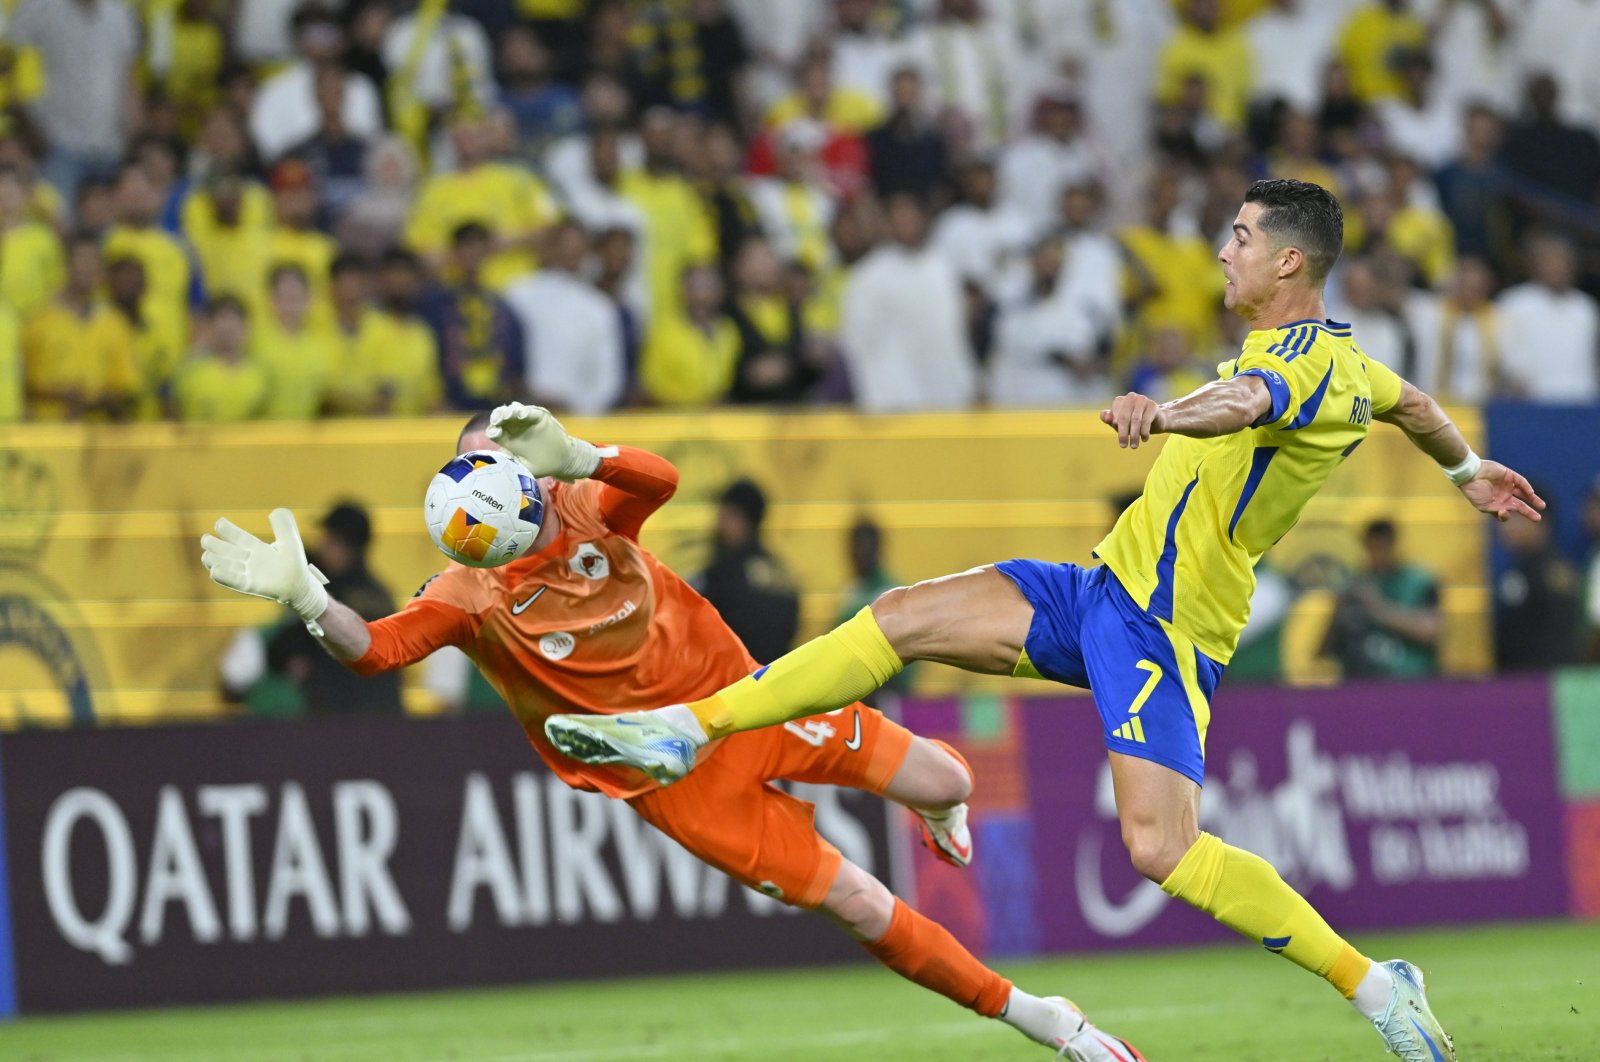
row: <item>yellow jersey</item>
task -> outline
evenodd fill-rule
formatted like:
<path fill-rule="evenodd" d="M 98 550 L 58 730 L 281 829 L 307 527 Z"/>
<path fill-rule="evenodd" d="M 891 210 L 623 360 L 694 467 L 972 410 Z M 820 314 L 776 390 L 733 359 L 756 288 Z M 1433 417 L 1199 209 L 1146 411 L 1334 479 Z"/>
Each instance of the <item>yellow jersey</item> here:
<path fill-rule="evenodd" d="M 262 415 L 270 419 L 311 420 L 318 416 L 326 392 L 333 363 L 337 355 L 335 337 L 327 331 L 306 325 L 297 333 L 289 333 L 269 313 L 253 331 L 253 358 L 267 371 L 269 382 L 268 398 Z"/>
<path fill-rule="evenodd" d="M 174 385 L 174 401 L 179 419 L 186 422 L 231 423 L 255 419 L 263 415 L 270 385 L 266 370 L 257 362 L 245 358 L 232 363 L 204 354 L 190 358 L 178 371 Z"/>
<path fill-rule="evenodd" d="M 1404 86 L 1401 76 L 1392 65 L 1392 57 L 1402 49 L 1424 49 L 1428 43 L 1427 25 L 1414 14 L 1405 10 L 1390 10 L 1385 4 L 1367 3 L 1354 10 L 1347 18 L 1342 28 L 1336 51 L 1347 70 L 1353 95 L 1364 104 L 1401 96 Z"/>
<path fill-rule="evenodd" d="M 1159 58 L 1155 91 L 1156 100 L 1165 105 L 1178 103 L 1188 77 L 1197 76 L 1206 83 L 1208 90 L 1206 106 L 1211 117 L 1228 128 L 1237 130 L 1243 126 L 1254 77 L 1254 55 L 1249 39 L 1240 27 L 1225 27 L 1207 34 L 1188 24 L 1183 24 L 1169 38 Z"/>
<path fill-rule="evenodd" d="M 0 234 L 0 297 L 24 317 L 54 297 L 63 287 L 65 280 L 65 264 L 61 240 L 51 226 L 39 221 L 26 221 Z"/>
<path fill-rule="evenodd" d="M 21 339 L 21 327 L 17 315 L 8 305 L 0 300 L 0 424 L 13 423 L 21 420 L 25 409 L 23 379 L 24 372 Z"/>
<path fill-rule="evenodd" d="M 680 311 L 682 274 L 687 266 L 712 262 L 718 253 L 718 236 L 708 208 L 689 183 L 677 175 L 656 176 L 642 170 L 626 171 L 619 179 L 617 189 L 620 195 L 638 208 L 644 218 L 644 230 L 640 247 L 649 300 L 649 314 L 653 322 L 656 317 L 665 318 Z"/>
<path fill-rule="evenodd" d="M 182 209 L 182 228 L 197 257 L 208 297 L 229 294 L 243 300 L 253 315 L 260 310 L 270 263 L 270 236 L 273 225 L 273 206 L 269 195 L 261 186 L 251 184 L 244 187 L 238 224 L 231 226 L 220 224 L 210 194 L 199 190 L 188 197 Z"/>
<path fill-rule="evenodd" d="M 1127 330 L 1126 341 L 1136 345 L 1162 327 L 1174 327 L 1185 333 L 1194 349 L 1209 349 L 1217 340 L 1217 312 L 1226 282 L 1216 260 L 1216 251 L 1198 236 L 1175 236 L 1155 227 L 1143 224 L 1125 227 L 1117 233 L 1118 240 L 1153 288 L 1137 310 L 1136 327 Z M 1134 268 L 1128 265 L 1126 290 L 1133 291 Z"/>
<path fill-rule="evenodd" d="M 145 276 L 145 291 L 140 304 L 141 311 L 154 327 L 163 330 L 162 342 L 181 351 L 188 348 L 188 314 L 191 274 L 188 256 L 180 241 L 170 233 L 153 227 L 136 228 L 116 224 L 107 233 L 104 245 L 104 256 L 107 263 L 131 258 L 142 265 Z"/>
<path fill-rule="evenodd" d="M 374 310 L 364 314 L 353 344 L 344 348 L 340 355 L 339 382 L 346 404 L 355 402 L 357 411 L 412 415 L 436 411 L 444 395 L 436 341 L 430 329 L 418 317 L 402 317 Z"/>
<path fill-rule="evenodd" d="M 133 333 L 121 314 L 106 304 L 96 302 L 82 318 L 73 309 L 55 300 L 29 316 L 23 330 L 22 344 L 28 390 L 34 395 L 29 407 L 34 419 L 59 420 L 71 416 L 70 404 L 58 396 L 74 394 L 88 404 L 137 396 L 141 383 Z"/>
<path fill-rule="evenodd" d="M 440 255 L 449 250 L 455 230 L 467 222 L 477 222 L 502 239 L 527 237 L 559 220 L 560 210 L 545 185 L 526 169 L 506 163 L 487 163 L 466 171 L 435 175 L 424 184 L 406 227 L 406 240 L 419 254 Z M 492 290 L 501 292 L 512 279 L 533 272 L 539 263 L 530 251 L 514 250 L 492 254 L 484 264 L 483 283 Z"/>
<path fill-rule="evenodd" d="M 144 421 L 160 420 L 166 416 L 166 401 L 175 374 L 184 359 L 186 347 L 176 338 L 186 332 L 187 318 L 174 320 L 161 318 L 167 307 L 159 307 L 160 312 L 141 312 L 138 322 L 123 312 L 134 339 L 134 348 L 141 379 L 139 396 L 135 409 L 135 418 Z"/>
<path fill-rule="evenodd" d="M 653 319 L 641 357 L 639 371 L 639 383 L 652 399 L 667 405 L 701 405 L 716 402 L 726 395 L 733 385 L 740 352 L 740 339 L 737 326 L 725 316 L 716 316 L 708 333 L 680 313 Z"/>
<path fill-rule="evenodd" d="M 310 298 L 312 324 L 320 328 L 331 324 L 333 313 L 330 297 L 331 264 L 338 251 L 338 244 L 334 239 L 316 230 L 300 230 L 278 225 L 271 232 L 268 247 L 268 285 L 262 293 L 264 299 L 270 296 L 270 271 L 281 265 L 297 265 L 306 275 Z M 270 311 L 264 306 L 264 316 L 270 316 Z"/>
<path fill-rule="evenodd" d="M 828 97 L 821 120 L 827 125 L 851 135 L 862 136 L 881 124 L 885 115 L 882 107 L 871 97 L 861 92 L 846 88 L 835 88 Z M 795 92 L 779 100 L 767 112 L 765 123 L 768 129 L 779 129 L 793 121 L 809 118 L 807 103 L 801 93 Z"/>
<path fill-rule="evenodd" d="M 1139 497 L 1094 551 L 1140 607 L 1187 635 L 1202 652 L 1224 665 L 1231 657 L 1248 616 L 1257 559 L 1293 527 L 1309 500 L 1367 435 L 1372 417 L 1391 409 L 1400 399 L 1401 379 L 1360 350 L 1346 324 L 1307 320 L 1248 334 L 1239 357 L 1218 367 L 1223 380 L 1251 374 L 1265 381 L 1272 399 L 1271 409 L 1255 427 L 1217 438 L 1168 437 Z"/>

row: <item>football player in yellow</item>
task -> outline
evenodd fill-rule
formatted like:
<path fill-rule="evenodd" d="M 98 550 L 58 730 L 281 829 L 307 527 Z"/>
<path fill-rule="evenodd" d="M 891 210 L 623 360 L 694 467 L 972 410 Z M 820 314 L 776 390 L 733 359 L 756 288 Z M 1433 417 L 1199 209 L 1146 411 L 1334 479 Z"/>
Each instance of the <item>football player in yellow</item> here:
<path fill-rule="evenodd" d="M 1122 831 L 1134 867 L 1162 888 L 1329 982 L 1377 1027 L 1389 1049 L 1409 1062 L 1454 1060 L 1454 1047 L 1428 1006 L 1421 970 L 1402 959 L 1375 963 L 1346 942 L 1266 861 L 1198 829 L 1210 698 L 1245 625 L 1257 559 L 1291 528 L 1310 499 L 1366 436 L 1374 418 L 1400 427 L 1482 513 L 1537 520 L 1543 503 L 1515 471 L 1477 456 L 1433 399 L 1364 354 L 1346 326 L 1325 319 L 1322 286 L 1343 245 L 1343 216 L 1337 200 L 1320 185 L 1273 179 L 1252 185 L 1221 252 L 1225 304 L 1252 325 L 1239 357 L 1221 367 L 1220 378 L 1166 404 L 1130 392 L 1100 414 L 1122 447 L 1137 448 L 1156 434 L 1170 435 L 1147 478 L 1144 491 L 1097 548 L 1098 568 L 1016 559 L 888 592 L 844 624 L 706 699 L 647 712 L 607 716 L 552 716 L 545 729 L 557 748 L 585 762 L 625 762 L 668 782 L 692 770 L 698 749 L 717 737 L 837 708 L 871 693 L 913 660 L 935 660 L 979 672 L 1042 677 L 1091 689 L 1102 721 Z"/>

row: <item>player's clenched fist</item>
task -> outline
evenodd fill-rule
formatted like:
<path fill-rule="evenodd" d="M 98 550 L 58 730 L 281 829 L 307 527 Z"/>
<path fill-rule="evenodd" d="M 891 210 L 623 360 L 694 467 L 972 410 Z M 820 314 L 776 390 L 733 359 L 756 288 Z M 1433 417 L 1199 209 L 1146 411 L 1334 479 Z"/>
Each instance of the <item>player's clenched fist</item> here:
<path fill-rule="evenodd" d="M 523 463 L 536 477 L 551 476 L 569 482 L 592 476 L 604 453 L 592 444 L 572 437 L 551 412 L 543 407 L 515 402 L 493 409 L 486 435 Z"/>
<path fill-rule="evenodd" d="M 1116 430 L 1120 447 L 1137 449 L 1142 441 L 1148 441 L 1152 432 L 1159 431 L 1160 405 L 1149 397 L 1133 392 L 1114 398 L 1110 408 L 1102 411 L 1100 420 Z"/>

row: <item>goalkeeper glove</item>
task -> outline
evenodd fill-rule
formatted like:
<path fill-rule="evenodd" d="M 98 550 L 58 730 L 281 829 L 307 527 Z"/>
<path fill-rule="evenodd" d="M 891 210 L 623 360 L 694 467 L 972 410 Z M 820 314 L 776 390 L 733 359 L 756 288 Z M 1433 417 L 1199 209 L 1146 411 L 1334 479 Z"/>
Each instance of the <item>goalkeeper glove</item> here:
<path fill-rule="evenodd" d="M 571 436 L 551 412 L 543 407 L 513 402 L 495 408 L 485 434 L 524 464 L 536 477 L 550 476 L 569 482 L 592 476 L 602 457 L 617 454 L 615 447 L 600 448 Z"/>
<path fill-rule="evenodd" d="M 276 538 L 270 545 L 222 517 L 215 523 L 215 534 L 202 535 L 202 565 L 208 570 L 213 581 L 235 591 L 276 601 L 295 612 L 315 636 L 323 633 L 317 621 L 328 608 L 329 598 L 323 586 L 328 580 L 316 567 L 308 562 L 299 530 L 292 512 L 280 507 L 272 511 L 268 518 Z"/>

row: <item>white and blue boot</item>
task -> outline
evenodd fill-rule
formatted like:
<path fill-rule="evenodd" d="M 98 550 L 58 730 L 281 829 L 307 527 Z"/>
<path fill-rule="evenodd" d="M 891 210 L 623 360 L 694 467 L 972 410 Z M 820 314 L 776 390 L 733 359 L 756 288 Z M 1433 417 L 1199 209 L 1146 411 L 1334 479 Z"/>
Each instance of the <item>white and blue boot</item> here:
<path fill-rule="evenodd" d="M 1427 999 L 1423 971 L 1412 963 L 1397 958 L 1380 964 L 1390 974 L 1392 981 L 1388 1005 L 1380 1017 L 1372 1019 L 1390 1052 L 1407 1062 L 1455 1062 L 1457 1057 L 1452 1040 L 1434 1015 Z"/>
<path fill-rule="evenodd" d="M 579 761 L 592 764 L 619 764 L 634 767 L 664 785 L 680 780 L 694 767 L 697 750 L 707 742 L 703 731 L 695 733 L 674 724 L 667 711 L 658 710 L 646 712 L 630 712 L 612 716 L 596 715 L 553 715 L 546 720 L 544 730 L 549 741 L 564 754 Z"/>

